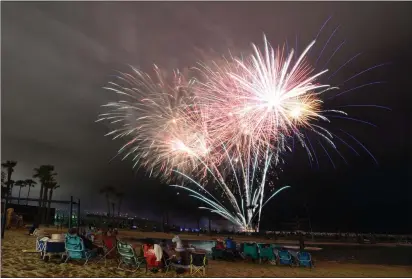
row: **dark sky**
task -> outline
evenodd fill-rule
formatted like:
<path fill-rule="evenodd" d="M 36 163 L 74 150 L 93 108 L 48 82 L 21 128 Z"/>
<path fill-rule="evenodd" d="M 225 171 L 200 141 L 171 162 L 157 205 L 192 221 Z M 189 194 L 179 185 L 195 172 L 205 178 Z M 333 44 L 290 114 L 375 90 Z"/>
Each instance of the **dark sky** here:
<path fill-rule="evenodd" d="M 105 125 L 94 123 L 103 104 L 116 97 L 102 89 L 116 70 L 127 70 L 128 64 L 147 69 L 154 63 L 164 68 L 187 67 L 194 65 L 201 53 L 227 53 L 228 48 L 235 53 L 248 51 L 250 42 L 261 43 L 263 31 L 273 45 L 282 44 L 287 40 L 290 46 L 297 42 L 298 51 L 303 49 L 315 36 L 328 17 L 333 16 L 319 37 L 311 59 L 316 59 L 334 29 L 340 27 L 328 44 L 320 61 L 324 63 L 340 43 L 345 40 L 345 44 L 329 65 L 332 72 L 360 51 L 361 56 L 332 79 L 338 84 L 369 67 L 388 62 L 392 64 L 371 71 L 345 85 L 349 89 L 373 81 L 387 82 L 347 93 L 329 102 L 328 106 L 355 104 L 376 104 L 390 107 L 392 111 L 369 108 L 346 108 L 351 116 L 373 122 L 378 128 L 369 127 L 359 123 L 334 119 L 334 125 L 351 133 L 371 151 L 378 161 L 378 166 L 356 143 L 352 142 L 361 156 L 353 155 L 347 147 L 339 145 L 348 165 L 335 153 L 331 155 L 335 165 L 334 169 L 322 149 L 316 148 L 320 167 L 315 164 L 311 167 L 301 149 L 288 157 L 278 184 L 294 186 L 292 190 L 281 194 L 265 211 L 265 227 L 297 215 L 305 217 L 309 211 L 315 227 L 327 229 L 343 228 L 352 229 L 402 231 L 412 230 L 410 214 L 412 203 L 410 113 L 410 77 L 412 28 L 411 3 L 405 2 L 282 2 L 204 2 L 182 3 L 174 2 L 66 2 L 23 3 L 1 2 L 2 41 L 1 136 L 2 160 L 10 159 L 18 161 L 14 179 L 26 178 L 32 175 L 32 169 L 42 164 L 54 164 L 62 187 L 55 194 L 57 198 L 66 199 L 71 195 L 82 198 L 85 209 L 103 209 L 105 200 L 97 193 L 103 185 L 112 184 L 128 194 L 124 203 L 125 210 L 156 213 L 156 204 L 176 196 L 174 191 L 154 180 L 132 170 L 130 161 L 111 160 L 121 143 L 102 136 L 109 130 Z M 180 210 L 195 208 L 193 202 L 185 206 L 180 203 Z M 186 201 L 183 194 L 178 198 Z"/>

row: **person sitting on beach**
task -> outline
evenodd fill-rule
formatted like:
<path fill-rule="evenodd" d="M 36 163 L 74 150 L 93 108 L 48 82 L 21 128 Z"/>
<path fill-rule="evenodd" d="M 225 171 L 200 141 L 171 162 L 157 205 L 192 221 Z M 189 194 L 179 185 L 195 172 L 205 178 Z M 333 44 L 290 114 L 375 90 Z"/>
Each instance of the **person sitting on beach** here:
<path fill-rule="evenodd" d="M 77 234 L 77 228 L 71 228 L 68 230 L 68 234 L 72 236 L 78 235 Z"/>
<path fill-rule="evenodd" d="M 227 237 L 225 243 L 226 241 L 226 249 L 228 249 L 235 250 L 236 248 L 235 244 L 232 238 L 231 237 Z"/>
<path fill-rule="evenodd" d="M 35 230 L 38 229 L 39 225 L 38 226 L 37 222 L 34 222 L 32 226 L 33 227 L 30 227 L 29 231 L 29 235 L 31 236 L 33 235 Z"/>
<path fill-rule="evenodd" d="M 225 248 L 223 241 L 219 238 L 216 240 L 215 249 L 218 250 L 224 250 Z"/>

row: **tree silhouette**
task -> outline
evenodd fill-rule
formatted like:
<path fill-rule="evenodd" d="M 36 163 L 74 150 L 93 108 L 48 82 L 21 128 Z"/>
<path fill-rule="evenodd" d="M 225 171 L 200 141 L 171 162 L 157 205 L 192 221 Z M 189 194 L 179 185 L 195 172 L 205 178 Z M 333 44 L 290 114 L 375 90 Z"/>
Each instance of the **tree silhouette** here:
<path fill-rule="evenodd" d="M 105 195 L 106 200 L 107 204 L 108 212 L 108 217 L 110 217 L 111 207 L 111 194 L 112 196 L 114 192 L 115 193 L 114 187 L 110 186 L 106 186 L 100 190 L 100 193 Z M 114 208 L 113 210 L 113 215 L 114 213 Z"/>
<path fill-rule="evenodd" d="M 15 185 L 19 187 L 18 203 L 19 205 L 20 203 L 21 189 L 27 186 L 26 181 L 24 180 L 19 180 L 17 181 L 16 181 Z"/>
<path fill-rule="evenodd" d="M 54 179 L 53 179 L 46 185 L 46 189 L 48 189 L 49 190 L 48 203 L 46 217 L 47 215 L 47 223 L 51 222 L 50 221 L 50 212 L 51 202 L 53 194 L 53 191 L 60 187 Z"/>
<path fill-rule="evenodd" d="M 26 205 L 28 205 L 28 200 L 30 192 L 30 190 L 33 186 L 34 188 L 37 183 L 33 180 L 31 179 L 27 179 L 25 180 L 27 187 L 28 185 L 28 189 L 27 198 Z"/>
<path fill-rule="evenodd" d="M 3 198 L 3 197 L 7 190 L 6 187 L 5 179 L 6 175 L 4 171 L 2 169 L 1 171 L 1 193 L 2 193 L 1 197 Z"/>
<path fill-rule="evenodd" d="M 47 200 L 47 185 L 52 181 L 53 181 L 55 175 L 57 175 L 54 171 L 54 166 L 50 165 L 43 165 L 38 168 L 35 168 L 34 171 L 35 172 L 33 176 L 34 178 L 38 178 L 41 184 L 39 203 L 40 220 L 42 223 L 44 220 L 44 210 L 41 210 L 42 207 L 45 207 L 45 204 Z"/>
<path fill-rule="evenodd" d="M 14 169 L 18 162 L 9 160 L 1 164 L 2 168 L 6 169 L 7 173 L 7 181 L 5 182 L 6 184 L 6 192 L 9 196 L 11 193 L 14 181 L 11 178 L 12 174 L 14 171 Z"/>
<path fill-rule="evenodd" d="M 121 206 L 124 195 L 124 193 L 118 192 L 116 194 L 118 206 L 118 216 L 120 216 L 120 214 Z"/>

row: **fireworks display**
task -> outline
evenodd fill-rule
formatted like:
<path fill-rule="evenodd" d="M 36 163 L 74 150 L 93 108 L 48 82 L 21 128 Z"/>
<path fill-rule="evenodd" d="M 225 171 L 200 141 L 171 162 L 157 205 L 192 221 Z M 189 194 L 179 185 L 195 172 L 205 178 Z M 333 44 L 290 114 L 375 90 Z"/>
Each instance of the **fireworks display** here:
<path fill-rule="evenodd" d="M 106 89 L 114 91 L 121 96 L 121 101 L 109 103 L 105 106 L 112 109 L 107 113 L 101 114 L 97 121 L 108 120 L 113 124 L 121 124 L 120 127 L 106 134 L 114 138 L 128 138 L 127 143 L 119 149 L 119 154 L 123 154 L 123 160 L 131 156 L 135 166 L 143 166 L 154 175 L 169 181 L 172 174 L 172 169 L 178 169 L 185 172 L 191 172 L 198 169 L 200 157 L 206 161 L 210 158 L 208 148 L 207 129 L 202 120 L 203 116 L 202 112 L 198 110 L 192 102 L 193 98 L 190 94 L 192 82 L 186 81 L 180 71 L 175 71 L 168 80 L 158 67 L 154 66 L 156 79 L 152 79 L 148 74 L 133 68 L 133 74 L 120 73 L 118 83 L 111 82 Z"/>
<path fill-rule="evenodd" d="M 123 158 L 132 157 L 135 166 L 142 166 L 152 174 L 168 181 L 174 180 L 183 181 L 195 187 L 186 186 L 182 183 L 171 185 L 189 191 L 193 197 L 202 201 L 208 207 L 202 207 L 222 216 L 243 229 L 249 231 L 259 226 L 262 209 L 271 199 L 288 186 L 276 190 L 268 176 L 271 171 L 276 170 L 284 152 L 292 149 L 291 143 L 299 142 L 311 159 L 314 152 L 306 132 L 316 134 L 338 152 L 332 139 L 337 138 L 346 143 L 323 127 L 321 123 L 329 123 L 330 115 L 345 118 L 346 113 L 339 110 L 324 110 L 322 99 L 323 93 L 338 88 L 319 82 L 328 70 L 315 71 L 306 57 L 316 41 L 311 42 L 299 56 L 292 50 L 288 53 L 282 48 L 273 49 L 264 36 L 263 50 L 252 44 L 253 53 L 245 58 L 231 57 L 223 62 L 200 63 L 195 69 L 198 79 L 189 79 L 177 70 L 169 78 L 155 66 L 155 77 L 133 68 L 133 74 L 120 73 L 117 83 L 111 83 L 106 88 L 119 94 L 121 100 L 105 105 L 113 110 L 100 115 L 99 121 L 108 119 L 112 124 L 117 123 L 119 127 L 107 134 L 117 138 L 127 138 L 127 142 L 119 151 Z"/>

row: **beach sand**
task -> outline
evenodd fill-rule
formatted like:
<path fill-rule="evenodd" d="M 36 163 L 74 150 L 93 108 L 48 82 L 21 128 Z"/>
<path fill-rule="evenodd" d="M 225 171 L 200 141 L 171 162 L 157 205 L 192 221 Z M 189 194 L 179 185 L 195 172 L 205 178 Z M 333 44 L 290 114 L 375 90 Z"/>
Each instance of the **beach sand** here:
<path fill-rule="evenodd" d="M 84 267 L 81 263 L 71 262 L 65 264 L 60 262 L 58 258 L 47 263 L 39 259 L 38 253 L 22 253 L 23 249 L 35 249 L 35 237 L 27 235 L 27 231 L 19 230 L 6 231 L 5 237 L 2 241 L 1 273 L 1 277 L 192 277 L 187 274 L 177 276 L 175 272 L 171 271 L 166 274 L 162 273 L 155 273 L 140 271 L 134 273 L 118 270 L 115 260 L 108 261 L 106 268 L 103 262 L 100 263 L 90 262 Z M 320 262 L 316 262 L 316 266 L 313 270 L 294 267 L 295 268 L 273 266 L 266 264 L 260 264 L 235 262 L 215 261 L 210 260 L 207 270 L 207 277 L 412 277 L 412 267 L 408 266 L 396 266 L 370 265 L 346 263 Z"/>

